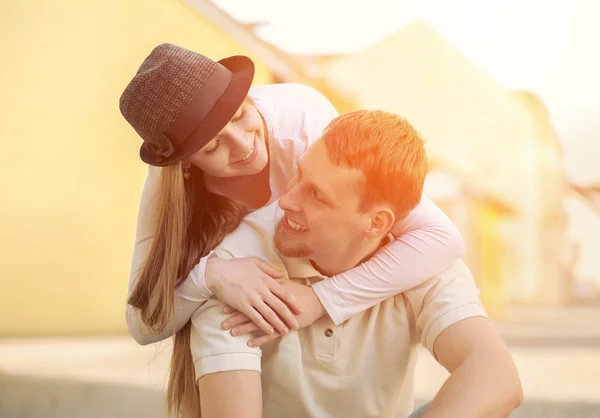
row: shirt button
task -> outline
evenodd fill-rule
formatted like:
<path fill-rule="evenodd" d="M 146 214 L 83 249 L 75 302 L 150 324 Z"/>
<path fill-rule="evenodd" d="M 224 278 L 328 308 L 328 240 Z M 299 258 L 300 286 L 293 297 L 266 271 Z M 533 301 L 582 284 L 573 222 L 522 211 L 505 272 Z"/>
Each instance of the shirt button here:
<path fill-rule="evenodd" d="M 333 334 L 333 330 L 328 328 L 328 329 L 325 330 L 324 333 L 326 337 L 331 337 Z"/>

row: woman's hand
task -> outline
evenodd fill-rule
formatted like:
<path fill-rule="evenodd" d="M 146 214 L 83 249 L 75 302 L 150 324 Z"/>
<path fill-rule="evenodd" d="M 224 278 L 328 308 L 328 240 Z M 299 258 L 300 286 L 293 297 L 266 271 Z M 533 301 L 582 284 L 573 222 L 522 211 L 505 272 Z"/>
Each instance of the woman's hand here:
<path fill-rule="evenodd" d="M 296 317 L 298 321 L 299 328 L 303 328 L 310 325 L 327 313 L 325 309 L 311 286 L 298 283 L 291 280 L 285 280 L 281 284 L 294 295 L 301 303 L 304 308 L 304 312 Z M 232 315 L 222 323 L 223 329 L 231 329 L 231 334 L 235 336 L 252 333 L 260 329 L 251 321 L 248 316 L 241 312 L 230 306 L 225 306 L 224 312 Z M 259 335 L 249 341 L 248 345 L 252 347 L 259 346 L 274 340 L 283 334 L 279 332 L 269 334 Z"/>
<path fill-rule="evenodd" d="M 273 334 L 275 329 L 282 334 L 288 333 L 288 328 L 297 329 L 299 325 L 295 315 L 302 313 L 302 308 L 292 293 L 278 282 L 287 278 L 287 273 L 276 268 L 255 257 L 224 260 L 212 256 L 206 263 L 205 280 L 207 286 L 219 300 L 242 313 L 260 329 L 267 334 Z"/>

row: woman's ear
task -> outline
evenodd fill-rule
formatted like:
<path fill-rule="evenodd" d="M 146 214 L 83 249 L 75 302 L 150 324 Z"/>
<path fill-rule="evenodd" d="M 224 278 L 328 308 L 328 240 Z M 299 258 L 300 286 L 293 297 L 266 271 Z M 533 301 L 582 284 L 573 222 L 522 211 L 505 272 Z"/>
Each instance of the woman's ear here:
<path fill-rule="evenodd" d="M 192 164 L 190 159 L 188 158 L 186 158 L 181 161 L 182 167 L 184 169 L 188 169 L 190 168 Z"/>
<path fill-rule="evenodd" d="M 395 216 L 393 212 L 390 208 L 386 207 L 380 207 L 374 209 L 371 215 L 369 229 L 366 231 L 369 238 L 382 238 L 388 234 L 392 228 L 395 223 Z"/>

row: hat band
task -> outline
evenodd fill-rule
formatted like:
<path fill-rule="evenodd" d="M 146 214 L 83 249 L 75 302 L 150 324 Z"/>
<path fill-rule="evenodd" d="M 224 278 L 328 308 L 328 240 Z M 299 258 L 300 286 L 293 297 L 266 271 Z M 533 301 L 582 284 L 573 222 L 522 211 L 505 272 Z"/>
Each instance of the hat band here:
<path fill-rule="evenodd" d="M 171 143 L 178 147 L 190 136 L 205 118 L 228 87 L 232 79 L 232 74 L 227 68 L 216 62 L 216 66 L 210 76 L 198 90 L 196 94 L 190 103 L 167 129 L 163 134 Z"/>

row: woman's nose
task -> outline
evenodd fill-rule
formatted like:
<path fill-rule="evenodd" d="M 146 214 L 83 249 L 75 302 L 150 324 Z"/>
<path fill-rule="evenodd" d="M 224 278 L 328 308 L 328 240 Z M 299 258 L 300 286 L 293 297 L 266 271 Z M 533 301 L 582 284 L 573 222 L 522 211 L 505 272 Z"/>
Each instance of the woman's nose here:
<path fill-rule="evenodd" d="M 232 154 L 236 155 L 240 154 L 243 155 L 249 152 L 251 148 L 251 144 L 249 140 L 246 136 L 243 131 L 238 128 L 231 123 L 229 123 L 221 132 L 222 136 L 226 138 L 231 144 L 233 152 Z"/>

